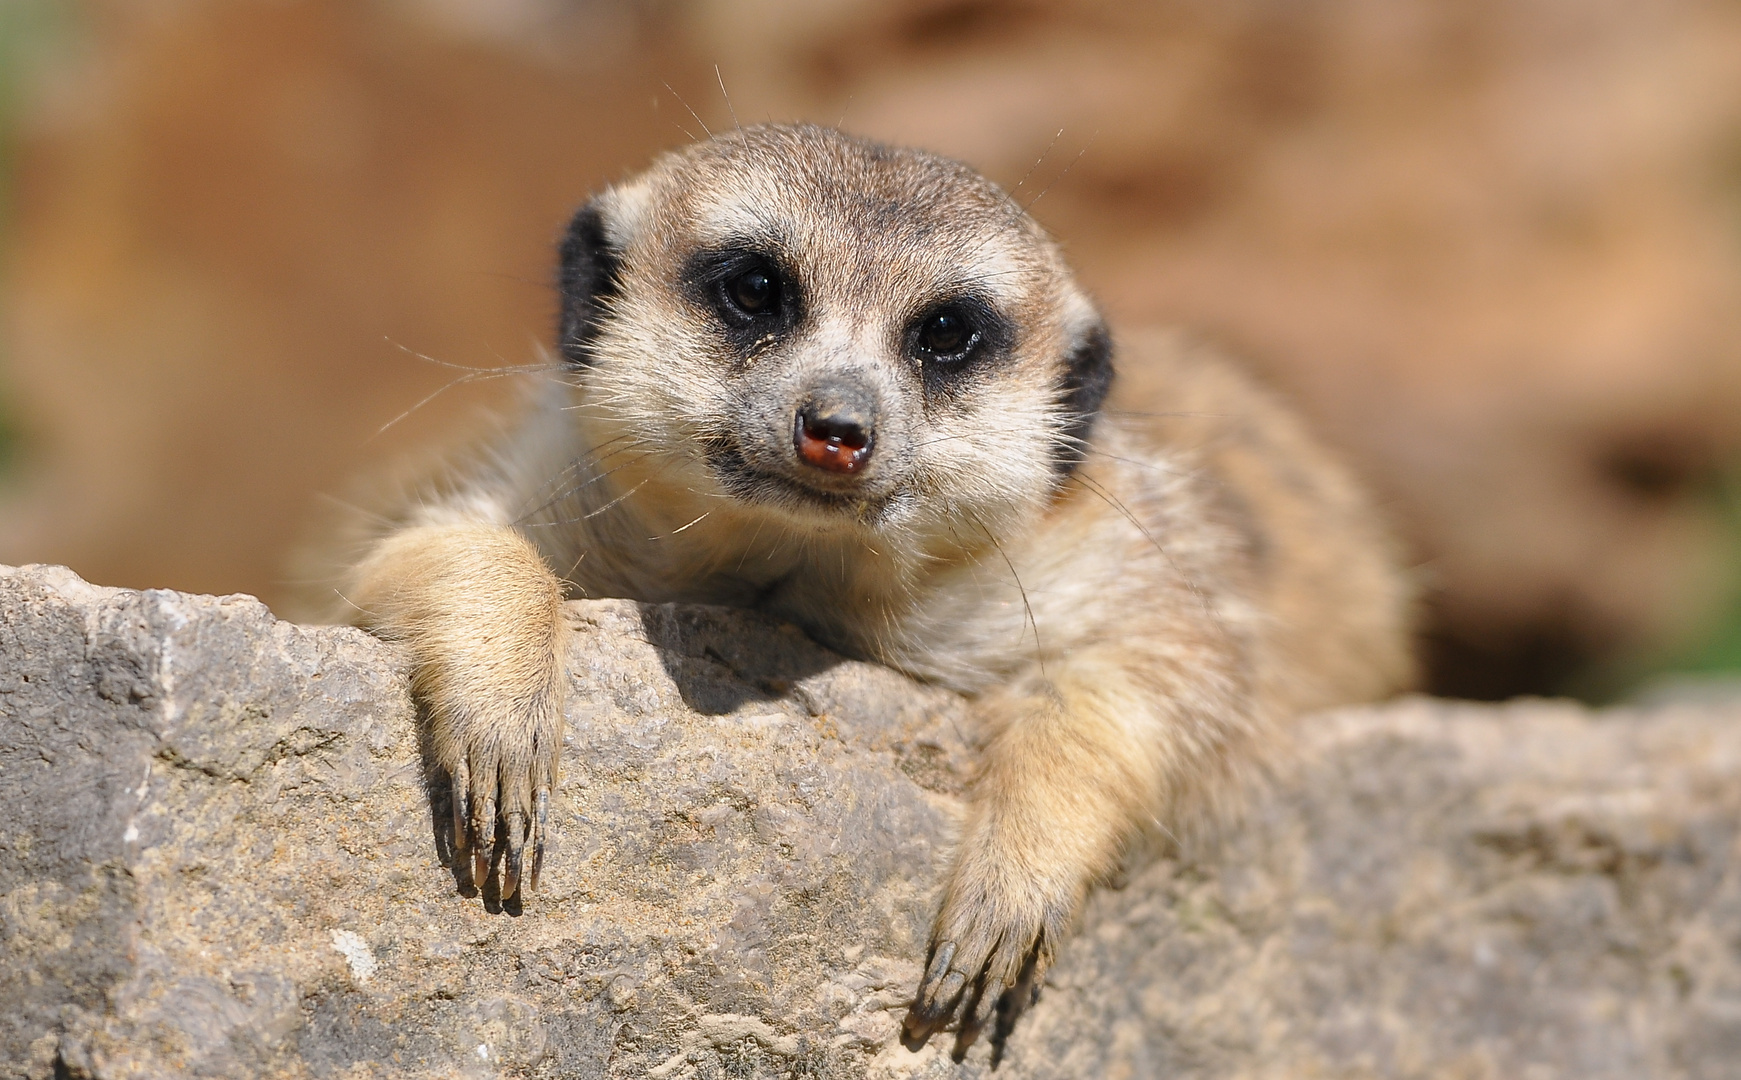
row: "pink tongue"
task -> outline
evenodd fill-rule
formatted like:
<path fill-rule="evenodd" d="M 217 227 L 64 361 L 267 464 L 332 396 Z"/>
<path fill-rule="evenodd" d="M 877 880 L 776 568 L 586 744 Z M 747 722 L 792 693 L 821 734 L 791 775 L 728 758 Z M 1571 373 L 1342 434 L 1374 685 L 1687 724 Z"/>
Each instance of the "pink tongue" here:
<path fill-rule="evenodd" d="M 862 464 L 866 456 L 864 446 L 851 447 L 838 438 L 819 438 L 804 429 L 797 440 L 797 449 L 801 458 L 808 464 L 829 471 L 847 473 L 855 472 Z"/>

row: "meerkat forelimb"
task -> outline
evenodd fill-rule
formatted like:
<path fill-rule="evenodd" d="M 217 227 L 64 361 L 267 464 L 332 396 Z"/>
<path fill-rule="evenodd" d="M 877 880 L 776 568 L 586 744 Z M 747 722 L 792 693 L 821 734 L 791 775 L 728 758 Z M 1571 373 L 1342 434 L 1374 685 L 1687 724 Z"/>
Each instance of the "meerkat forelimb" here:
<path fill-rule="evenodd" d="M 1359 490 L 1271 399 L 1207 352 L 1172 338 L 1127 338 L 1151 391 L 1128 416 L 1102 409 L 1112 384 L 1112 338 L 1049 237 L 999 189 L 957 162 L 808 127 L 748 127 L 674 152 L 581 208 L 560 247 L 561 378 L 468 468 L 382 534 L 352 580 L 353 599 L 372 624 L 410 643 L 440 765 L 455 778 L 458 846 L 472 845 L 476 878 L 488 874 L 494 828 L 506 829 L 509 896 L 526 836 L 540 849 L 561 740 L 563 593 L 754 607 L 792 621 L 843 654 L 884 664 L 968 695 L 985 751 L 903 1036 L 914 1047 L 953 1022 L 959 1057 L 995 1016 L 998 1044 L 1035 993 L 1091 886 L 1114 871 L 1129 846 L 1224 798 L 1282 737 L 1284 720 L 1303 709 L 1378 696 L 1407 680 L 1406 586 Z"/>
<path fill-rule="evenodd" d="M 532 846 L 529 881 L 535 888 L 543 862 L 550 793 L 557 783 L 562 736 L 565 675 L 561 665 L 565 625 L 562 618 L 563 587 L 528 540 L 514 530 L 478 520 L 409 526 L 381 540 L 353 572 L 348 594 L 365 624 L 407 644 L 412 654 L 415 691 L 427 707 L 435 762 L 451 776 L 455 859 L 470 851 L 473 880 L 481 887 L 490 874 L 498 817 L 504 829 L 502 897 L 515 895 L 522 874 L 524 846 Z"/>
<path fill-rule="evenodd" d="M 973 1043 L 1006 992 L 1015 1000 L 1003 1003 L 1008 1020 L 1025 1006 L 1049 968 L 1090 883 L 1108 876 L 1120 862 L 1126 843 L 1171 802 L 1168 790 L 1186 777 L 1213 771 L 1232 731 L 1209 736 L 1218 746 L 1192 746 L 1179 735 L 1203 721 L 1220 726 L 1227 714 L 1191 718 L 1187 706 L 1171 706 L 1131 675 L 1132 666 L 1155 659 L 1138 649 L 1105 646 L 1059 662 L 1040 685 L 1024 693 L 1000 691 L 981 701 L 981 718 L 1001 730 L 987 746 L 974 801 L 936 922 L 919 991 L 902 1033 L 906 1042 L 917 1047 L 958 1012 L 957 1058 Z M 1195 678 L 1143 679 L 1200 694 Z"/>

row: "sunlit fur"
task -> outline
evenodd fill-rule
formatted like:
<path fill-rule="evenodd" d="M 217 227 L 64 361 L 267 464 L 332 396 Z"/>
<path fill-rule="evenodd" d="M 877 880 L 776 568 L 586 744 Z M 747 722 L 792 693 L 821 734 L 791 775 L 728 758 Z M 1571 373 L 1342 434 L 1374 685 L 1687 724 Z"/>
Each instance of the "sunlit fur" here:
<path fill-rule="evenodd" d="M 960 164 L 813 128 L 756 127 L 684 148 L 594 201 L 617 272 L 583 361 L 568 363 L 503 435 L 400 512 L 342 589 L 366 621 L 412 645 L 440 764 L 463 778 L 485 872 L 495 814 L 507 821 L 515 870 L 538 790 L 552 786 L 560 734 L 561 594 L 753 606 L 790 619 L 830 646 L 974 696 L 984 757 L 906 1034 L 913 1044 L 954 1020 L 959 1051 L 971 1043 L 1006 989 L 1011 1022 L 1051 960 L 1090 884 L 1115 870 L 1133 840 L 1167 832 L 1227 798 L 1283 738 L 1282 721 L 1306 709 L 1385 694 L 1407 681 L 1406 590 L 1361 493 L 1283 408 L 1207 351 L 1167 334 L 1119 340 L 1129 413 L 1107 409 L 1080 446 L 1065 401 L 1065 366 L 1101 326 L 1051 241 L 1004 193 Z M 801 281 L 805 316 L 789 333 L 735 352 L 722 340 L 717 313 L 686 290 L 685 268 L 698 251 L 749 243 L 776 250 Z M 792 459 L 793 416 L 804 390 L 821 374 L 849 377 L 879 404 L 875 452 L 851 483 L 810 476 Z M 926 305 L 965 288 L 986 299 L 1014 332 L 999 355 L 954 383 L 929 383 L 901 334 Z M 763 471 L 749 482 L 721 471 L 721 447 Z"/>

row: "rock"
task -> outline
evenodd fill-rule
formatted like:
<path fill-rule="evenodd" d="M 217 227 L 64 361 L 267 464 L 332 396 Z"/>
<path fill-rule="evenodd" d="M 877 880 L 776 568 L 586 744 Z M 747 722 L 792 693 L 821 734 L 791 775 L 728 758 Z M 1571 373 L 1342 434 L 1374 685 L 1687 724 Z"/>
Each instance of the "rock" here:
<path fill-rule="evenodd" d="M 743 612 L 605 601 L 577 603 L 569 742 L 544 888 L 520 907 L 459 893 L 443 861 L 445 807 L 429 794 L 400 652 L 357 631 L 280 623 L 254 599 L 95 588 L 60 568 L 26 567 L 0 576 L 0 1077 L 987 1077 L 986 1046 L 956 1067 L 937 1045 L 912 1055 L 893 1039 L 917 966 L 971 758 L 961 702 L 874 666 L 839 660 L 793 630 Z M 1218 843 L 1137 869 L 1123 887 L 1097 893 L 1037 1006 L 1011 1038 L 998 1077 L 1715 1077 L 1732 1075 L 1741 1037 L 1741 702 L 1597 713 L 1550 701 L 1494 708 L 1412 699 L 1314 717 L 1301 725 L 1301 754 Z"/>

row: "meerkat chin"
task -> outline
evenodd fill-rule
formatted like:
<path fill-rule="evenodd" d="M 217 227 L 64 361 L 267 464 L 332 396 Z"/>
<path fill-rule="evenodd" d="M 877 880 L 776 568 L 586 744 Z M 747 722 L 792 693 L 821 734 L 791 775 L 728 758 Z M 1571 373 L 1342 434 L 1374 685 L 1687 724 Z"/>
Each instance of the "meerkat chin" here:
<path fill-rule="evenodd" d="M 562 740 L 565 595 L 744 605 L 789 619 L 829 646 L 969 695 L 985 750 L 903 1037 L 914 1048 L 953 1022 L 958 1059 L 995 1015 L 994 1046 L 1034 997 L 1088 890 L 1157 825 L 1169 832 L 1224 801 L 1304 709 L 1384 695 L 1408 681 L 1407 592 L 1380 527 L 1355 485 L 1276 402 L 1206 351 L 1164 334 L 1122 340 L 1145 412 L 1111 411 L 1112 338 L 1046 234 L 1001 190 L 960 163 L 815 127 L 757 126 L 674 151 L 578 211 L 560 248 L 562 377 L 509 429 L 378 530 L 342 588 L 367 625 L 409 643 L 438 763 L 452 777 L 455 845 L 481 886 L 499 860 L 504 898 L 538 881 Z"/>

